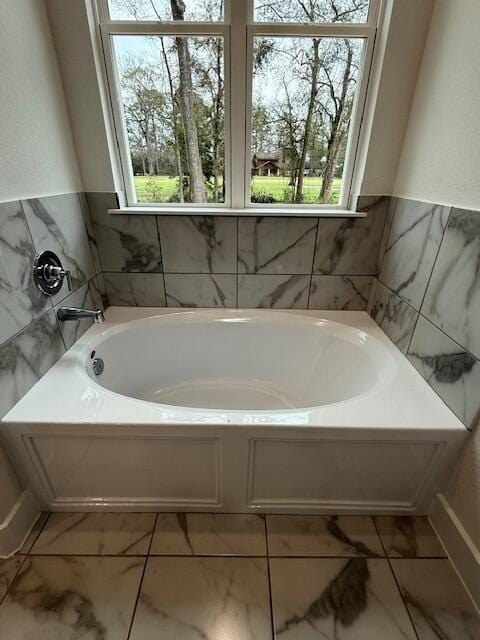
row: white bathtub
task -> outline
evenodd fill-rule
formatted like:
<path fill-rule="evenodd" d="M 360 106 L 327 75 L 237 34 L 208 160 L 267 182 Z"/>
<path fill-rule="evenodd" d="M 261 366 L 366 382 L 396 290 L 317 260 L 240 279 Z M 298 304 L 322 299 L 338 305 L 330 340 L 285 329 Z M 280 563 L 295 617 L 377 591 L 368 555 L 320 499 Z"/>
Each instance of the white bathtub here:
<path fill-rule="evenodd" d="M 76 344 L 4 418 L 1 433 L 26 485 L 33 490 L 44 509 L 133 509 L 304 512 L 424 513 L 441 487 L 467 431 L 365 312 L 294 312 L 110 308 L 104 325 L 93 326 Z M 92 362 L 100 357 L 106 365 L 102 374 L 94 375 Z"/>

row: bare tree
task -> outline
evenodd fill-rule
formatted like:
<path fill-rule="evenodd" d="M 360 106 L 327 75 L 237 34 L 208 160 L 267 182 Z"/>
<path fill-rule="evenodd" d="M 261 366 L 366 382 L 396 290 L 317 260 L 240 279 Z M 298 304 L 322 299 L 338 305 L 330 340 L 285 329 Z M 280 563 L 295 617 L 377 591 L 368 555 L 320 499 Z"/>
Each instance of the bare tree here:
<path fill-rule="evenodd" d="M 352 69 L 354 52 L 349 40 L 345 39 L 343 42 L 346 50 L 346 58 L 339 96 L 336 92 L 336 85 L 327 67 L 324 68 L 327 79 L 326 85 L 329 90 L 333 107 L 332 111 L 326 110 L 327 116 L 330 121 L 330 133 L 327 146 L 327 154 L 322 183 L 319 196 L 321 202 L 327 202 L 329 198 L 333 183 L 337 161 L 340 151 L 348 132 L 348 126 L 350 121 L 351 111 L 353 100 L 351 89 L 352 84 L 355 80 L 352 76 Z"/>
<path fill-rule="evenodd" d="M 180 81 L 179 94 L 182 118 L 184 127 L 186 152 L 189 171 L 191 197 L 193 203 L 206 203 L 206 195 L 203 171 L 198 139 L 197 125 L 195 115 L 193 87 L 191 71 L 191 59 L 187 40 L 182 37 L 175 37 L 179 68 Z M 171 0 L 172 15 L 174 20 L 184 20 L 185 8 L 185 0 Z"/>
<path fill-rule="evenodd" d="M 184 176 L 182 159 L 180 149 L 180 142 L 178 132 L 178 107 L 172 75 L 163 37 L 160 37 L 161 50 L 164 63 L 167 74 L 169 91 L 172 113 L 172 127 L 174 139 L 175 153 L 175 158 L 177 167 L 178 179 L 179 183 L 178 194 L 180 203 L 184 203 Z"/>
<path fill-rule="evenodd" d="M 303 198 L 303 184 L 307 154 L 310 144 L 311 133 L 314 113 L 316 106 L 318 91 L 318 76 L 320 65 L 319 48 L 320 42 L 318 38 L 312 38 L 312 49 L 313 53 L 310 65 L 310 93 L 307 113 L 305 122 L 303 138 L 301 144 L 301 150 L 297 175 L 298 175 L 296 187 L 295 201 L 297 204 L 302 202 Z"/>

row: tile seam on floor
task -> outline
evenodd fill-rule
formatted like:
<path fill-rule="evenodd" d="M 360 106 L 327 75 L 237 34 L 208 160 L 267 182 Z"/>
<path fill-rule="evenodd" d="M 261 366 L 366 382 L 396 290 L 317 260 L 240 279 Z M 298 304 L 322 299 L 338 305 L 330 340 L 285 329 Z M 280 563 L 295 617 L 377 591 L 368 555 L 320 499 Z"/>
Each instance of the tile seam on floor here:
<path fill-rule="evenodd" d="M 48 512 L 47 517 L 46 517 L 44 522 L 43 523 L 40 527 L 30 547 L 26 553 L 26 555 L 30 556 L 33 549 L 39 538 L 41 534 L 44 530 L 51 517 L 52 513 L 53 512 Z"/>
<path fill-rule="evenodd" d="M 144 564 L 138 587 L 133 609 L 132 612 L 129 626 L 128 631 L 126 636 L 126 640 L 130 639 L 138 604 L 140 597 L 142 587 L 144 578 L 146 572 L 147 566 L 150 556 L 150 552 L 156 530 L 156 527 L 158 519 L 158 512 L 157 512 L 154 519 L 149 544 L 147 551 L 147 555 L 141 557 L 144 557 Z"/>
<path fill-rule="evenodd" d="M 24 565 L 28 560 L 28 555 L 24 555 L 22 560 L 19 565 L 19 566 L 15 572 L 13 577 L 4 594 L 0 599 L 0 608 L 1 608 L 17 578 L 20 571 Z M 12 556 L 13 559 L 16 556 Z"/>
<path fill-rule="evenodd" d="M 395 584 L 400 596 L 401 600 L 406 612 L 414 633 L 417 640 L 421 640 L 418 633 L 411 614 L 404 597 L 403 593 L 396 576 L 391 563 L 390 558 L 387 552 L 386 547 L 381 536 L 374 516 L 370 516 L 374 527 L 380 540 L 390 572 L 393 577 Z"/>
<path fill-rule="evenodd" d="M 148 557 L 155 558 L 237 558 L 263 559 L 268 557 L 274 559 L 322 559 L 352 559 L 356 558 L 377 559 L 384 560 L 388 557 L 363 554 L 349 555 L 350 554 L 340 555 L 284 555 L 246 554 L 167 554 L 155 553 L 143 554 L 139 553 L 126 555 L 127 554 L 92 554 L 78 552 L 74 553 L 61 553 L 51 554 L 47 553 L 31 554 L 18 554 L 18 556 L 31 557 L 87 557 L 100 558 L 104 557 L 113 558 L 144 558 Z M 439 556 L 431 556 L 418 558 L 394 557 L 391 559 L 400 561 L 409 560 L 449 560 L 449 557 Z"/>
<path fill-rule="evenodd" d="M 270 624 L 271 636 L 272 640 L 275 640 L 276 635 L 275 632 L 275 624 L 273 606 L 273 596 L 271 575 L 270 566 L 269 544 L 268 539 L 268 533 L 267 514 L 264 514 L 264 528 L 265 542 L 266 554 L 267 574 L 268 584 L 269 598 L 270 620 Z"/>

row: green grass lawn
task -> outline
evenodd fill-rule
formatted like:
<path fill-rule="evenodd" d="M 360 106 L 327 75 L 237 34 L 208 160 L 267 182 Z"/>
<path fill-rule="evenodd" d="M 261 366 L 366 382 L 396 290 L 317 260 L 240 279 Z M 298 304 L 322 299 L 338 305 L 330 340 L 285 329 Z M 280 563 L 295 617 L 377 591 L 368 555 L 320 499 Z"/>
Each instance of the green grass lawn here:
<path fill-rule="evenodd" d="M 168 202 L 177 191 L 177 178 L 166 176 L 135 176 L 134 180 L 138 202 Z M 288 178 L 284 177 L 261 177 L 257 176 L 252 179 L 252 194 L 268 194 L 273 196 L 277 202 L 281 203 L 285 202 L 285 193 L 289 191 Z M 304 177 L 304 202 L 307 204 L 313 204 L 318 202 L 318 196 L 321 185 L 321 178 L 317 177 Z M 334 203 L 338 202 L 342 181 L 337 178 L 334 182 L 330 200 Z"/>
<path fill-rule="evenodd" d="M 261 194 L 265 193 L 273 195 L 277 202 L 285 202 L 285 191 L 289 191 L 289 177 L 273 177 L 255 176 L 252 180 L 252 193 Z M 311 204 L 318 203 L 318 197 L 322 182 L 321 177 L 305 177 L 303 189 L 304 201 L 307 204 Z M 335 179 L 332 190 L 331 197 L 332 202 L 338 202 L 342 182 L 341 179 Z"/>

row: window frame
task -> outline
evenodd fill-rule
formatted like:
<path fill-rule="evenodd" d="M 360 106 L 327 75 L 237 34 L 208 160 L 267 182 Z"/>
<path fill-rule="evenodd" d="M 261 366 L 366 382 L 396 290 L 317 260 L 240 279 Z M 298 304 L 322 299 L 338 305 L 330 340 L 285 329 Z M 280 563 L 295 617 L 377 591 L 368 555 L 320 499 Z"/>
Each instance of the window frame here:
<path fill-rule="evenodd" d="M 114 129 L 116 137 L 119 165 L 121 169 L 127 205 L 122 210 L 147 214 L 195 214 L 210 213 L 226 215 L 252 214 L 301 216 L 352 215 L 355 204 L 352 187 L 356 170 L 356 161 L 362 135 L 362 125 L 381 9 L 383 0 L 370 0 L 368 19 L 365 23 L 303 23 L 253 22 L 254 0 L 224 0 L 224 20 L 219 22 L 133 21 L 109 20 L 108 0 L 91 0 L 95 4 Z M 114 35 L 187 36 L 219 35 L 224 41 L 225 129 L 225 203 L 140 203 L 136 201 L 133 172 L 113 41 Z M 304 204 L 298 205 L 285 203 L 263 204 L 250 202 L 252 105 L 253 57 L 253 41 L 259 36 L 328 37 L 356 37 L 364 40 L 361 68 L 356 89 L 347 146 L 340 199 L 337 204 Z"/>

